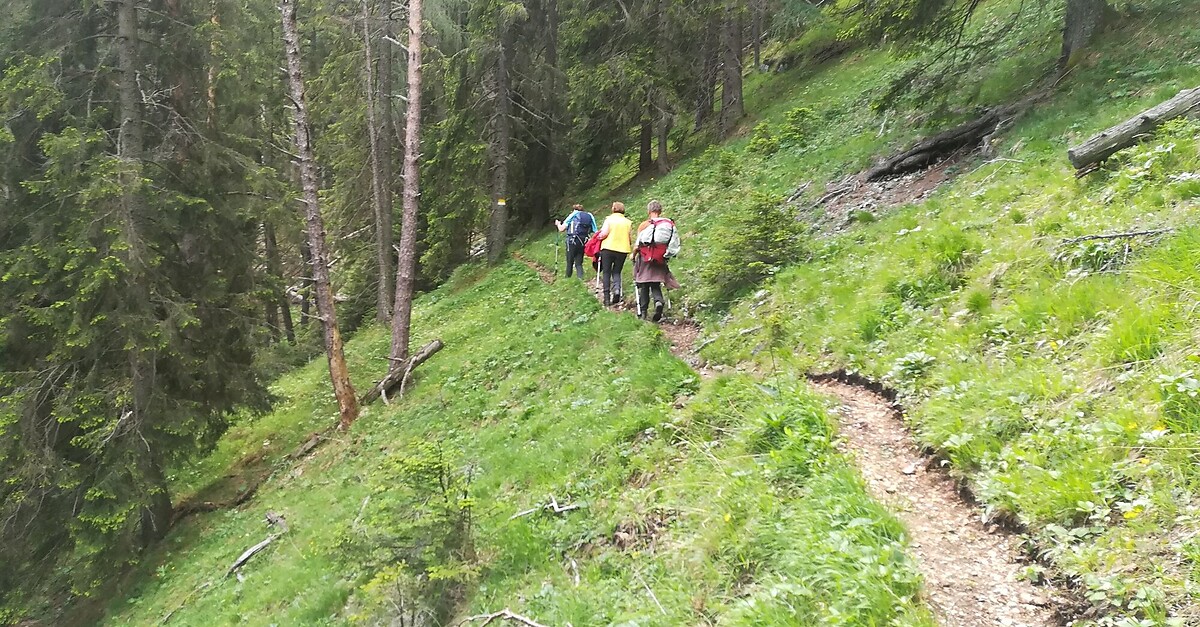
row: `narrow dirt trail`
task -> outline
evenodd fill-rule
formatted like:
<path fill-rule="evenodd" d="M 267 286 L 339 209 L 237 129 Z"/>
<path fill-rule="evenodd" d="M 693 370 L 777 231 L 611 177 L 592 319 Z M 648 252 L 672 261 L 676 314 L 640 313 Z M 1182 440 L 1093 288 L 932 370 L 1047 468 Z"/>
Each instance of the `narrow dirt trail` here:
<path fill-rule="evenodd" d="M 952 478 L 932 466 L 934 460 L 919 451 L 891 402 L 867 388 L 818 377 L 813 382 L 814 388 L 837 399 L 843 450 L 853 456 L 874 498 L 888 506 L 909 530 L 911 550 L 925 578 L 925 595 L 941 624 L 948 627 L 1043 626 L 1061 625 L 1054 608 L 1061 602 L 1047 591 L 1017 577 L 1023 565 L 1017 537 L 981 523 L 980 512 L 963 501 Z"/>

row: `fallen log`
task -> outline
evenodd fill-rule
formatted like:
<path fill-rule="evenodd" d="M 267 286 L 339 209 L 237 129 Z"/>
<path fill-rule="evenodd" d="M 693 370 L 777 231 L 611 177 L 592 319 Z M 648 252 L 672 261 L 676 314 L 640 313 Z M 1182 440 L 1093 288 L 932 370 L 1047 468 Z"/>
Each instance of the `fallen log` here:
<path fill-rule="evenodd" d="M 374 401 L 382 396 L 386 398 L 387 392 L 399 385 L 401 397 L 407 384 L 411 380 L 412 372 L 444 347 L 444 343 L 439 339 L 427 344 L 413 356 L 404 362 L 393 364 L 386 376 L 371 389 L 360 398 L 360 405 L 366 405 Z"/>
<path fill-rule="evenodd" d="M 1195 113 L 1200 113 L 1200 87 L 1180 91 L 1176 96 L 1121 123 L 1091 137 L 1079 145 L 1069 148 L 1067 153 L 1069 161 L 1078 170 L 1082 170 L 1106 159 L 1122 149 L 1134 145 L 1163 123 L 1176 118 Z"/>
<path fill-rule="evenodd" d="M 227 577 L 232 574 L 238 569 L 246 563 L 256 554 L 264 549 L 274 541 L 278 536 L 278 534 L 273 534 L 268 536 L 265 540 L 249 548 L 240 555 L 228 569 L 225 575 Z"/>
<path fill-rule="evenodd" d="M 934 163 L 957 150 L 978 145 L 1005 128 L 1029 105 L 1029 100 L 1016 104 L 990 108 L 979 117 L 920 141 L 915 145 L 889 158 L 866 172 L 864 180 L 875 181 L 886 177 L 900 175 L 921 169 Z"/>

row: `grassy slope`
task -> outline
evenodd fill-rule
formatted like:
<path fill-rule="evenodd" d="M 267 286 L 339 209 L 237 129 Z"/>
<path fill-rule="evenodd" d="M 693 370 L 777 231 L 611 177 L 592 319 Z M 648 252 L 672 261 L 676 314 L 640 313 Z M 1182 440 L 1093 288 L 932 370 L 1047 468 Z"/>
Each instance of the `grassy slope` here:
<path fill-rule="evenodd" d="M 608 313 L 578 283 L 545 284 L 520 263 L 511 262 L 496 270 L 464 268 L 447 286 L 421 300 L 416 317 L 420 338 L 442 337 L 448 346 L 424 367 L 409 397 L 388 407 L 373 406 L 350 431 L 298 463 L 283 454 L 334 418 L 329 385 L 320 360 L 282 379 L 274 388 L 283 400 L 273 414 L 238 423 L 211 458 L 176 478 L 185 494 L 265 453 L 275 474 L 244 508 L 190 518 L 145 565 L 109 613 L 108 624 L 153 624 L 172 611 L 170 624 L 333 624 L 387 621 L 392 615 L 397 572 L 360 548 L 382 530 L 407 524 L 414 512 L 393 506 L 401 487 L 393 472 L 419 441 L 436 441 L 460 463 L 476 468 L 472 487 L 477 565 L 462 612 L 511 607 L 552 624 L 778 624 L 786 615 L 821 624 L 930 624 L 916 596 L 920 580 L 903 551 L 903 529 L 865 495 L 858 479 L 832 450 L 823 401 L 791 383 L 761 384 L 744 375 L 703 383 L 668 351 L 658 331 L 626 314 Z M 243 569 L 244 581 L 221 576 L 236 556 L 267 534 L 262 518 L 267 510 L 284 513 L 292 530 Z M 369 329 L 347 346 L 353 372 L 362 384 L 383 364 L 387 337 Z M 511 515 L 542 502 L 548 493 L 588 507 L 562 516 L 534 515 L 508 520 Z M 553 251 L 535 243 L 524 254 L 542 258 Z M 687 409 L 676 409 L 678 397 L 695 393 Z"/>
<path fill-rule="evenodd" d="M 1003 160 L 966 162 L 961 176 L 921 205 L 896 208 L 875 221 L 811 241 L 806 261 L 780 272 L 761 297 L 736 303 L 728 317 L 715 315 L 707 357 L 731 365 L 755 360 L 795 374 L 844 366 L 887 381 L 906 392 L 910 420 L 923 442 L 946 455 L 991 511 L 1027 525 L 1039 551 L 1060 573 L 1069 576 L 1112 623 L 1136 616 L 1150 624 L 1200 622 L 1195 586 L 1200 583 L 1195 454 L 1200 448 L 1200 406 L 1195 399 L 1200 271 L 1200 230 L 1196 228 L 1199 126 L 1184 127 L 1125 153 L 1100 172 L 1077 181 L 1065 157 L 1066 146 L 1200 82 L 1200 30 L 1182 18 L 1197 5 L 1153 7 L 1115 32 L 1038 107 L 1009 130 L 999 148 Z M 764 157 L 746 151 L 746 140 L 730 142 L 721 153 L 696 159 L 623 198 L 633 208 L 659 197 L 692 235 L 676 268 L 701 302 L 720 224 L 747 207 L 752 190 L 783 196 L 804 181 L 824 182 L 858 170 L 870 154 L 887 152 L 915 133 L 864 111 L 869 95 L 882 89 L 893 62 L 879 53 L 863 53 L 803 81 L 754 83 L 762 119 L 778 128 L 788 107 L 810 106 L 825 123 L 809 143 Z M 996 62 L 976 68 L 967 81 L 980 88 L 961 104 L 1000 102 L 1017 97 L 1054 57 L 1050 49 L 1017 45 L 1021 36 L 1052 38 L 1051 13 L 997 49 Z M 1064 246 L 1062 240 L 1082 234 L 1164 227 L 1179 229 L 1167 238 Z"/>
<path fill-rule="evenodd" d="M 476 612 L 510 606 L 552 624 L 888 624 L 927 624 L 927 613 L 912 599 L 917 583 L 895 522 L 863 496 L 860 484 L 830 448 L 822 406 L 797 380 L 810 369 L 846 365 L 891 381 L 909 393 L 910 417 L 923 440 L 946 454 L 991 508 L 1025 522 L 1054 566 L 1073 576 L 1114 616 L 1139 614 L 1156 624 L 1169 612 L 1191 617 L 1195 516 L 1192 500 L 1194 431 L 1186 397 L 1164 416 L 1155 375 L 1185 369 L 1191 352 L 1200 234 L 1186 228 L 1196 192 L 1168 177 L 1197 165 L 1185 139 L 1171 159 L 1143 175 L 1129 163 L 1076 183 L 1062 151 L 1072 141 L 1197 82 L 1200 33 L 1182 25 L 1181 13 L 1132 22 L 1059 85 L 1055 95 L 1006 134 L 1003 162 L 977 166 L 928 201 L 809 245 L 814 256 L 771 280 L 769 294 L 734 306 L 728 319 L 713 316 L 707 357 L 732 364 L 757 360 L 773 374 L 760 383 L 742 375 L 702 384 L 687 408 L 675 410 L 673 398 L 699 385 L 647 326 L 604 312 L 577 285 L 544 286 L 524 267 L 512 263 L 490 274 L 468 268 L 418 307 L 419 338 L 441 336 L 450 346 L 426 367 L 410 398 L 387 409 L 375 407 L 348 435 L 296 466 L 281 462 L 271 482 L 243 510 L 197 517 L 171 536 L 164 554 L 152 556 L 128 599 L 114 603 L 111 624 L 149 624 L 182 603 L 173 623 L 341 623 L 351 595 L 369 600 L 372 573 L 356 567 L 341 548 L 367 494 L 386 494 L 375 473 L 413 440 L 435 436 L 481 470 L 473 486 L 481 568 L 465 609 Z M 904 117 L 881 120 L 864 107 L 895 63 L 882 53 L 860 53 L 818 71 L 799 69 L 781 77 L 753 76 L 748 84 L 748 109 L 776 125 L 791 107 L 810 106 L 824 122 L 803 149 L 787 148 L 767 159 L 747 153 L 744 139 L 725 145 L 724 167 L 716 154 L 694 158 L 668 176 L 622 192 L 631 208 L 660 197 L 689 233 L 678 269 L 696 301 L 720 224 L 745 206 L 751 190 L 783 195 L 803 181 L 823 182 L 858 170 L 873 155 L 904 143 L 917 133 Z M 212 458 L 178 481 L 192 490 L 266 446 L 273 460 L 333 417 L 327 380 L 317 362 L 278 383 L 285 401 L 274 414 L 239 424 Z M 1020 37 L 1052 41 L 1052 15 L 1014 36 L 970 81 L 980 89 L 965 101 L 1005 101 L 1045 67 L 1054 51 L 1020 44 Z M 1056 247 L 1066 235 L 1167 223 L 1186 227 L 1157 247 L 1135 243 L 1127 262 L 1106 272 L 1071 272 L 1107 260 L 1113 251 Z M 294 531 L 247 568 L 245 583 L 218 577 L 237 553 L 263 537 L 262 515 L 268 508 L 286 513 Z M 379 370 L 386 340 L 377 330 L 358 336 L 349 349 L 360 383 Z M 590 506 L 564 517 L 507 518 L 552 493 Z M 550 263 L 554 243 L 547 237 L 525 245 L 525 255 Z M 622 548 L 612 541 L 616 532 L 633 531 L 634 542 Z"/>

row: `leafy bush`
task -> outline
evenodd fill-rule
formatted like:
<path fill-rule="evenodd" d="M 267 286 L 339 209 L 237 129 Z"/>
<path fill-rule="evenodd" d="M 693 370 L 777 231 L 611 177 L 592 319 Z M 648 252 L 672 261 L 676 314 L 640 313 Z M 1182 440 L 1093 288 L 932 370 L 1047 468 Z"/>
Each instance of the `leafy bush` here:
<path fill-rule="evenodd" d="M 806 248 L 802 242 L 803 228 L 788 208 L 776 198 L 756 191 L 749 206 L 744 211 L 735 211 L 728 221 L 715 229 L 716 233 L 712 239 L 715 243 L 711 260 L 701 272 L 707 292 L 703 300 L 722 307 L 727 305 L 740 293 L 772 275 L 783 265 L 800 257 Z"/>
<path fill-rule="evenodd" d="M 368 478 L 373 490 L 363 509 L 362 520 L 353 522 L 340 543 L 356 568 L 365 567 L 376 574 L 356 592 L 354 621 L 375 623 L 410 620 L 414 617 L 433 617 L 438 624 L 446 621 L 467 584 L 476 577 L 472 516 L 473 501 L 469 494 L 474 469 L 462 465 L 440 442 L 421 441 L 411 444 L 386 459 Z"/>
<path fill-rule="evenodd" d="M 798 107 L 788 111 L 785 115 L 785 121 L 780 138 L 783 142 L 792 145 L 800 145 L 812 137 L 818 115 L 809 107 Z"/>
<path fill-rule="evenodd" d="M 764 121 L 755 126 L 753 133 L 748 145 L 747 149 L 752 153 L 764 156 L 768 156 L 778 151 L 780 147 L 780 138 L 772 132 L 769 122 Z"/>

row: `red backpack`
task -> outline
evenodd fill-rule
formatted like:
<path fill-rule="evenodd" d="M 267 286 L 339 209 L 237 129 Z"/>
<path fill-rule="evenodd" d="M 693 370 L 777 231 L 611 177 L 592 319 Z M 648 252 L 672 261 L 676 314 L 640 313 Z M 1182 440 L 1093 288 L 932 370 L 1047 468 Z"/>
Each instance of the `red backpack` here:
<path fill-rule="evenodd" d="M 594 233 L 584 246 L 584 255 L 591 258 L 595 258 L 599 255 L 602 243 L 602 241 L 598 237 L 598 233 Z"/>
<path fill-rule="evenodd" d="M 665 262 L 667 247 L 674 234 L 675 225 L 671 220 L 664 218 L 651 220 L 652 229 L 649 243 L 638 242 L 638 252 L 644 262 L 655 263 L 661 263 Z M 666 237 L 660 236 L 659 225 L 666 227 L 662 232 Z"/>

